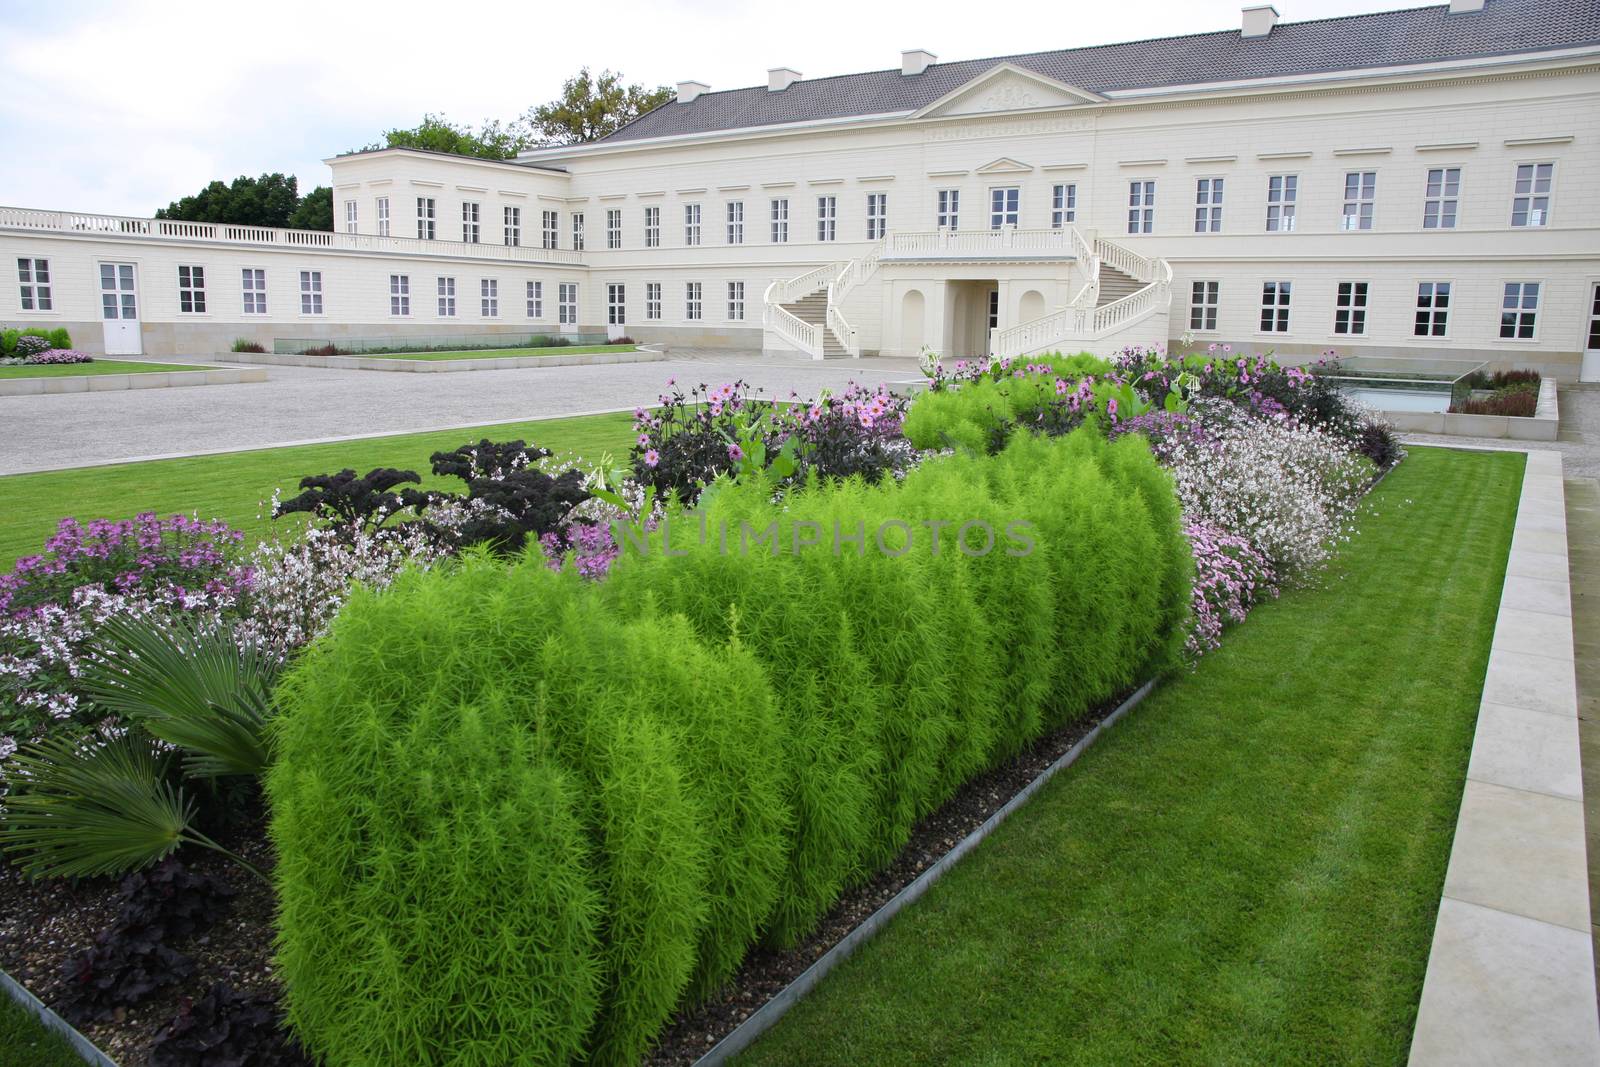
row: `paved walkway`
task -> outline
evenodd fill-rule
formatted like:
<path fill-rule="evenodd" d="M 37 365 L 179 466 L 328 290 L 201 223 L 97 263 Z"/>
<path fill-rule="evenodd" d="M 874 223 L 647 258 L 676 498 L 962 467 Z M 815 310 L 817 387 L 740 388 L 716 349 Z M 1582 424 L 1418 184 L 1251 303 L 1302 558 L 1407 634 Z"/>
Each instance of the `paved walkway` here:
<path fill-rule="evenodd" d="M 683 385 L 744 380 L 774 396 L 787 396 L 792 389 L 809 398 L 826 388 L 840 388 L 852 379 L 871 384 L 922 377 L 913 359 L 873 359 L 824 361 L 775 358 L 748 351 L 674 349 L 668 362 L 423 375 L 272 366 L 267 383 L 0 398 L 0 475 L 165 456 L 268 447 L 319 439 L 432 429 L 620 409 L 654 402 L 670 377 Z"/>
<path fill-rule="evenodd" d="M 1600 383 L 1581 385 L 1562 384 L 1558 392 L 1560 423 L 1559 437 L 1556 442 L 1519 441 L 1424 434 L 1406 434 L 1405 439 L 1410 442 L 1445 446 L 1468 443 L 1475 447 L 1525 449 L 1530 447 L 1553 449 L 1563 453 L 1564 474 L 1568 478 L 1600 478 Z"/>

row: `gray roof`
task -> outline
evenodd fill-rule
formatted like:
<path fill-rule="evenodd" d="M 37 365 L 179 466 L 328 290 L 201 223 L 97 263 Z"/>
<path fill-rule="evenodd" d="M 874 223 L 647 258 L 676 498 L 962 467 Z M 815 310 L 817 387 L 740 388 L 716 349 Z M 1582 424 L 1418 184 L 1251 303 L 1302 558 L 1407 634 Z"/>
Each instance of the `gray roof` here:
<path fill-rule="evenodd" d="M 1267 37 L 1246 40 L 1235 30 L 1046 52 L 935 64 L 920 75 L 904 76 L 896 69 L 797 81 L 779 93 L 762 86 L 707 93 L 687 104 L 674 100 L 638 118 L 605 139 L 604 143 L 828 119 L 904 112 L 923 108 L 1003 61 L 1084 89 L 1101 92 L 1372 68 L 1541 51 L 1600 42 L 1600 0 L 1488 0 L 1482 12 L 1450 15 L 1445 5 L 1276 25 Z"/>

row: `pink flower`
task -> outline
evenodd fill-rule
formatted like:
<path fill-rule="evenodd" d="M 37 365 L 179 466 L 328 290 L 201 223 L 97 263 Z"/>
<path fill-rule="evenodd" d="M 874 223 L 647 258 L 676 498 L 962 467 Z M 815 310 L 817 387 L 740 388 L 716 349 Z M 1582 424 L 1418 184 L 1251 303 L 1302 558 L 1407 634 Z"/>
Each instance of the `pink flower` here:
<path fill-rule="evenodd" d="M 644 461 L 646 466 L 653 469 L 659 464 L 660 459 L 660 455 L 658 451 L 654 449 L 650 449 L 644 455 Z"/>
<path fill-rule="evenodd" d="M 641 448 L 645 448 L 649 446 L 650 442 L 650 438 L 647 434 L 641 433 L 637 439 L 638 446 Z"/>

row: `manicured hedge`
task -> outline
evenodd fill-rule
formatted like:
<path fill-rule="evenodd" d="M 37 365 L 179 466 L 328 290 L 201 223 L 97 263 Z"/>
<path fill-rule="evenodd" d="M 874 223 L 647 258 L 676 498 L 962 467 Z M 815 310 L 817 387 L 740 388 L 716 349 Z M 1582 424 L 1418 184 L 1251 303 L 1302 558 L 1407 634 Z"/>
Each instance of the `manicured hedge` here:
<path fill-rule="evenodd" d="M 1174 660 L 1183 640 L 1190 562 L 1170 484 L 1137 436 L 1110 443 L 1087 430 L 1057 439 L 1018 437 L 1000 454 L 944 457 L 884 485 L 818 484 L 792 494 L 780 513 L 763 486 L 720 484 L 704 499 L 705 543 L 689 520 L 653 534 L 648 555 L 629 550 L 600 585 L 550 571 L 536 555 L 509 565 L 474 556 L 454 571 L 407 575 L 382 595 L 358 595 L 293 672 L 281 695 L 276 764 L 266 780 L 280 860 L 281 956 L 291 1022 L 310 1048 L 338 1064 L 635 1063 L 679 1005 L 714 991 L 761 936 L 782 945 L 802 937 L 845 888 L 886 864 L 916 824 L 977 772 Z M 953 538 L 971 520 L 984 520 L 999 539 L 987 555 L 966 555 Z M 937 555 L 925 519 L 946 521 Z M 738 551 L 743 530 L 775 537 Z M 823 543 L 791 551 L 817 529 Z M 1007 555 L 1031 537 L 1032 554 Z M 969 526 L 969 549 L 986 539 Z"/>

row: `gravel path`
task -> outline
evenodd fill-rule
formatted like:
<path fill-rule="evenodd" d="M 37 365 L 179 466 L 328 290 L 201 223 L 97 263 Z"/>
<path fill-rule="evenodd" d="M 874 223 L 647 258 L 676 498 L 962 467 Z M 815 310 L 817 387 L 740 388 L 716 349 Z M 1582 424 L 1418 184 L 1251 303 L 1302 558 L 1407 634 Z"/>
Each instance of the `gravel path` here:
<path fill-rule="evenodd" d="M 684 385 L 744 380 L 774 396 L 787 396 L 792 389 L 807 398 L 855 379 L 867 384 L 921 378 L 914 359 L 877 359 L 818 361 L 765 357 L 757 352 L 678 349 L 667 362 L 428 374 L 271 367 L 266 383 L 0 398 L 0 475 L 178 455 L 267 447 L 334 438 L 417 431 L 621 409 L 654 402 L 670 377 Z"/>
<path fill-rule="evenodd" d="M 1600 478 L 1600 384 L 1562 384 L 1558 391 L 1560 422 L 1558 441 L 1553 442 L 1526 442 L 1497 439 L 1421 434 L 1405 434 L 1404 439 L 1409 443 L 1447 446 L 1465 444 L 1487 448 L 1527 448 L 1554 449 L 1563 453 L 1563 473 L 1566 478 Z"/>

